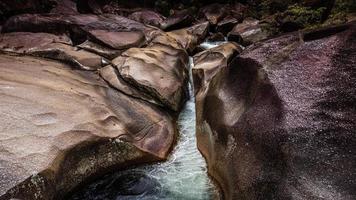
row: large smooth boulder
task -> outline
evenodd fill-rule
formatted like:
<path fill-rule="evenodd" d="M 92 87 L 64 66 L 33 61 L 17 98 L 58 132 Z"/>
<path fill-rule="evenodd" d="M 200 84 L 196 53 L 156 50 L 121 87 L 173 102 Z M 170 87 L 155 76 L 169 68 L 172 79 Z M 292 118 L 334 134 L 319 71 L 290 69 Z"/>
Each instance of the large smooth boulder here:
<path fill-rule="evenodd" d="M 115 67 L 123 80 L 135 86 L 139 90 L 152 97 L 159 104 L 163 104 L 168 108 L 175 111 L 179 111 L 183 104 L 187 96 L 187 90 L 186 86 L 188 79 L 188 56 L 184 50 L 180 49 L 176 49 L 170 46 L 162 44 L 156 44 L 145 48 L 132 48 L 122 53 L 119 57 L 114 59 L 112 63 Z"/>
<path fill-rule="evenodd" d="M 241 52 L 242 52 L 242 48 L 237 44 L 232 42 L 228 42 L 215 47 L 211 48 L 194 55 L 193 59 L 194 65 L 192 69 L 195 95 L 196 97 L 200 96 L 204 96 L 209 88 L 209 85 L 212 78 L 218 73 L 221 68 L 226 68 L 233 58 Z M 201 92 L 203 94 L 197 94 Z"/>
<path fill-rule="evenodd" d="M 69 63 L 75 67 L 87 70 L 95 70 L 107 64 L 107 61 L 100 56 L 82 49 L 77 49 L 70 45 L 71 41 L 68 37 L 64 36 L 58 36 L 46 33 L 15 32 L 13 33 L 6 33 L 0 35 L 0 51 L 8 53 L 13 53 L 43 57 L 58 60 L 67 63 Z"/>
<path fill-rule="evenodd" d="M 213 70 L 203 65 L 200 73 L 193 73 L 196 91 L 197 131 L 198 147 L 208 162 L 208 171 L 217 181 L 223 190 L 225 199 L 303 199 L 350 200 L 356 198 L 356 134 L 356 111 L 354 102 L 356 102 L 356 36 L 356 24 L 350 24 L 301 34 L 293 33 L 259 43 L 250 47 L 228 64 Z M 205 77 L 210 77 L 207 82 Z"/>
<path fill-rule="evenodd" d="M 19 57 L 0 55 L 0 109 L 1 113 L 0 128 L 0 200 L 13 198 L 18 199 L 64 199 L 66 194 L 87 180 L 112 170 L 116 170 L 141 163 L 161 160 L 166 158 L 175 139 L 176 131 L 173 118 L 168 114 L 150 103 L 130 97 L 110 87 L 96 74 L 88 71 L 72 70 L 67 66 L 59 63 L 26 56 Z"/>

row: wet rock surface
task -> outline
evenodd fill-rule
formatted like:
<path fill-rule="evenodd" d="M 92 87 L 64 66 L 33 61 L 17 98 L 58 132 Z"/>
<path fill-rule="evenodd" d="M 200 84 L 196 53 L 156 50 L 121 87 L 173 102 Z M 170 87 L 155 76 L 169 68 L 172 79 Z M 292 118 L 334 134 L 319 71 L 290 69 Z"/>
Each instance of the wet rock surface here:
<path fill-rule="evenodd" d="M 211 69 L 208 65 L 202 65 L 201 70 L 193 73 L 196 86 L 197 126 L 198 147 L 207 160 L 210 174 L 221 184 L 226 199 L 354 199 L 356 195 L 354 188 L 356 184 L 355 157 L 355 107 L 351 102 L 355 102 L 355 59 L 356 35 L 355 23 L 346 26 L 330 28 L 302 34 L 295 33 L 268 40 L 250 47 L 239 56 L 234 58 L 228 65 L 222 63 L 220 67 Z M 199 55 L 195 62 L 201 63 Z"/>

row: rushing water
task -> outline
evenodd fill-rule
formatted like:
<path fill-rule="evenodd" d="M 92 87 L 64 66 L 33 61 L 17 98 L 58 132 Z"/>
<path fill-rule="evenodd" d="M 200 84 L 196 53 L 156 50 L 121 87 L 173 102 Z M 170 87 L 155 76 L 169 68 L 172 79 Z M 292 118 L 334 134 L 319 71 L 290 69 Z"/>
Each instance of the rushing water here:
<path fill-rule="evenodd" d="M 159 199 L 176 200 L 206 200 L 219 198 L 218 192 L 207 174 L 206 162 L 196 147 L 195 126 L 195 104 L 191 85 L 189 83 L 190 97 L 179 116 L 178 122 L 179 134 L 178 142 L 169 159 L 165 162 L 135 168 L 108 175 L 102 179 L 95 182 L 75 194 L 71 199 L 76 200 L 82 199 L 91 200 L 115 199 L 120 200 L 130 200 L 134 199 L 151 200 Z"/>

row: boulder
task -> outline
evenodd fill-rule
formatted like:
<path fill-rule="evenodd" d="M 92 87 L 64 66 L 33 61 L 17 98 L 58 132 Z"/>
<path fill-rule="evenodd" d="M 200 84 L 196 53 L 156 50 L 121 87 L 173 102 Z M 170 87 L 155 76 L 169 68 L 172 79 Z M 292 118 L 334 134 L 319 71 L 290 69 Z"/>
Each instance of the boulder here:
<path fill-rule="evenodd" d="M 169 45 L 177 49 L 184 49 L 188 51 L 188 53 L 189 53 L 193 52 L 196 47 L 197 47 L 199 43 L 203 41 L 208 31 L 209 27 L 209 23 L 208 22 L 204 22 L 192 26 L 190 27 L 177 30 L 169 32 L 159 32 L 154 36 L 149 45 L 160 44 Z"/>
<path fill-rule="evenodd" d="M 233 42 L 228 42 L 218 46 L 208 49 L 197 54 L 193 58 L 194 66 L 192 69 L 193 80 L 194 86 L 195 96 L 200 99 L 206 95 L 211 80 L 222 68 L 226 68 L 233 58 L 237 55 L 242 52 L 242 48 L 237 44 Z M 197 107 L 197 111 L 202 108 Z M 203 116 L 200 116 L 201 119 Z"/>
<path fill-rule="evenodd" d="M 104 67 L 99 70 L 100 76 L 110 85 L 114 88 L 127 95 L 131 97 L 137 98 L 157 105 L 163 107 L 164 107 L 164 105 L 158 101 L 155 100 L 152 96 L 147 93 L 141 91 L 137 88 L 132 85 L 123 78 L 116 68 L 110 65 Z"/>
<path fill-rule="evenodd" d="M 219 33 L 213 33 L 212 35 L 208 36 L 206 40 L 209 42 L 225 41 L 225 37 L 222 33 L 218 32 Z"/>
<path fill-rule="evenodd" d="M 222 34 L 227 35 L 235 26 L 235 25 L 240 21 L 233 17 L 227 17 L 225 18 L 219 22 L 216 26 L 216 31 L 219 32 L 224 33 Z"/>
<path fill-rule="evenodd" d="M 212 4 L 210 4 L 202 8 L 201 7 L 200 13 L 208 20 L 210 24 L 214 26 L 218 24 L 224 17 L 228 15 L 228 5 L 216 3 Z"/>
<path fill-rule="evenodd" d="M 8 33 L 0 35 L 0 51 L 10 53 L 38 56 L 57 60 L 65 62 L 70 64 L 76 67 L 87 70 L 95 70 L 103 66 L 107 61 L 100 56 L 84 50 L 76 48 L 68 44 L 71 43 L 70 39 L 64 36 L 58 36 L 46 33 L 13 32 L 15 33 Z"/>
<path fill-rule="evenodd" d="M 90 30 L 89 32 L 92 37 L 95 40 L 100 42 L 114 49 L 122 50 L 123 49 L 127 49 L 133 47 L 138 47 L 142 46 L 145 42 L 145 37 L 143 33 L 141 32 L 129 31 L 131 32 L 121 32 L 104 30 L 100 30 L 96 29 L 97 30 Z"/>
<path fill-rule="evenodd" d="M 193 16 L 192 18 L 191 10 L 188 9 L 184 10 L 178 11 L 173 14 L 169 16 L 163 21 L 161 23 L 160 27 L 161 29 L 166 31 L 178 29 L 185 27 L 190 26 L 193 21 Z"/>
<path fill-rule="evenodd" d="M 86 41 L 76 46 L 77 47 L 85 50 L 99 55 L 111 60 L 115 58 L 121 54 L 123 50 L 119 50 L 113 49 L 109 47 L 103 46 L 105 45 L 98 44 L 94 42 L 87 40 Z"/>
<path fill-rule="evenodd" d="M 188 56 L 184 50 L 180 50 L 163 44 L 155 44 L 145 48 L 132 48 L 122 53 L 119 57 L 114 59 L 112 62 L 123 80 L 129 83 L 142 92 L 154 99 L 157 104 L 162 104 L 174 111 L 179 111 L 181 108 L 187 96 L 187 90 L 186 86 L 188 79 Z"/>
<path fill-rule="evenodd" d="M 90 31 L 103 30 L 110 32 L 142 32 L 149 41 L 150 32 L 156 31 L 154 28 L 146 26 L 138 22 L 121 16 L 110 14 L 96 15 L 86 14 L 70 15 L 48 14 L 24 14 L 11 17 L 10 19 L 6 21 L 3 28 L 3 32 L 18 32 L 22 31 L 31 32 L 43 32 L 59 34 L 60 33 L 70 33 L 72 38 L 79 38 L 79 43 L 84 42 L 90 34 Z"/>
<path fill-rule="evenodd" d="M 67 66 L 59 63 L 27 56 L 17 57 L 6 55 L 0 55 L 0 108 L 1 112 L 0 129 L 0 199 L 65 199 L 66 194 L 86 181 L 114 169 L 116 170 L 141 163 L 161 160 L 166 158 L 175 139 L 176 131 L 173 118 L 165 112 L 151 104 L 123 94 L 110 87 L 96 74 L 88 71 L 72 70 Z"/>
<path fill-rule="evenodd" d="M 356 134 L 356 111 L 354 103 L 356 99 L 355 77 L 356 69 L 356 27 L 355 23 L 337 27 L 330 27 L 326 29 L 304 33 L 292 33 L 258 43 L 244 50 L 242 54 L 234 58 L 227 66 L 209 70 L 203 65 L 200 73 L 192 71 L 196 90 L 197 134 L 198 147 L 208 162 L 208 171 L 217 181 L 223 190 L 226 199 L 355 199 L 356 173 Z M 209 77 L 207 82 L 205 77 Z"/>
<path fill-rule="evenodd" d="M 144 10 L 142 11 L 138 11 L 133 13 L 128 16 L 128 18 L 142 23 L 145 24 L 151 25 L 156 27 L 160 27 L 161 23 L 165 20 L 165 17 L 161 15 L 160 14 L 153 11 L 148 10 Z"/>
<path fill-rule="evenodd" d="M 237 24 L 228 34 L 228 37 L 227 35 L 229 41 L 234 41 L 244 45 L 245 46 L 247 46 L 251 44 L 267 38 L 272 34 L 268 32 L 270 31 L 265 30 L 263 26 L 260 24 L 259 20 L 254 19 L 250 18 L 246 18 L 241 24 Z"/>

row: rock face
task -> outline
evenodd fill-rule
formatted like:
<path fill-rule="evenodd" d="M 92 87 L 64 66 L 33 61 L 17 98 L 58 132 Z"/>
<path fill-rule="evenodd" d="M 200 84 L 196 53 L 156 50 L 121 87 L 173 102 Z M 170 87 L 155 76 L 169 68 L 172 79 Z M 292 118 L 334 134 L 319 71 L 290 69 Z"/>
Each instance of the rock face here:
<path fill-rule="evenodd" d="M 162 104 L 175 111 L 179 111 L 183 104 L 187 94 L 187 92 L 183 86 L 187 84 L 188 78 L 188 74 L 186 66 L 188 65 L 188 55 L 182 50 L 178 50 L 170 46 L 160 44 L 156 44 L 146 48 L 132 48 L 123 53 L 121 56 L 112 61 L 113 65 L 117 68 L 120 78 L 129 83 L 136 86 L 138 90 L 143 91 L 153 98 L 158 104 Z"/>
<path fill-rule="evenodd" d="M 119 32 L 115 31 L 99 30 L 92 30 L 88 32 L 93 36 L 93 38 L 114 49 L 119 49 L 119 50 L 123 49 L 127 49 L 131 47 L 139 47 L 143 45 L 145 41 L 145 37 L 143 33 L 141 32 L 134 32 L 136 31 L 128 32 Z"/>
<path fill-rule="evenodd" d="M 141 22 L 141 23 L 151 25 L 156 27 L 160 27 L 161 23 L 165 20 L 165 17 L 155 12 L 147 10 L 143 10 L 145 11 L 138 11 L 131 14 L 127 17 L 133 20 Z"/>
<path fill-rule="evenodd" d="M 140 23 L 121 16 L 109 14 L 98 15 L 86 14 L 69 15 L 51 14 L 24 14 L 20 15 L 14 16 L 7 20 L 3 28 L 2 32 L 46 32 L 58 34 L 59 33 L 66 33 L 69 31 L 72 39 L 81 40 L 83 36 L 85 40 L 90 33 L 96 30 L 102 31 L 97 35 L 93 34 L 90 35 L 95 39 L 103 41 L 105 43 L 104 37 L 112 37 L 113 32 L 142 32 L 146 37 L 149 40 L 150 33 L 156 30 Z M 108 32 L 104 35 L 103 30 Z M 112 45 L 109 40 L 108 46 Z"/>
<path fill-rule="evenodd" d="M 228 34 L 228 40 L 237 42 L 246 46 L 264 39 L 268 38 L 270 35 L 268 31 L 264 30 L 260 23 L 259 25 L 259 20 L 249 18 L 244 20 L 241 24 L 237 24 Z"/>
<path fill-rule="evenodd" d="M 209 65 L 214 59 L 197 56 L 193 62 L 197 63 L 193 71 L 196 95 L 198 147 L 207 160 L 210 174 L 220 183 L 226 199 L 337 199 L 350 200 L 356 198 L 356 153 L 356 111 L 354 103 L 356 99 L 356 62 L 356 27 L 354 23 L 340 27 L 335 27 L 303 34 L 293 33 L 268 40 L 250 47 L 229 63 Z"/>
<path fill-rule="evenodd" d="M 171 116 L 154 105 L 138 99 L 130 97 L 110 87 L 95 73 L 84 71 L 72 70 L 67 66 L 59 63 L 32 57 L 17 57 L 5 55 L 0 55 L 0 109 L 2 114 L 0 124 L 0 167 L 0 199 L 7 199 L 11 197 L 23 199 L 48 199 L 61 198 L 79 184 L 91 177 L 95 176 L 115 167 L 119 168 L 138 163 L 164 159 L 167 155 L 174 141 L 175 135 L 174 121 Z"/>
<path fill-rule="evenodd" d="M 13 33 L 8 33 L 0 35 L 0 51 L 10 53 L 14 53 L 28 55 L 38 56 L 62 61 L 71 64 L 75 67 L 88 70 L 95 70 L 102 67 L 106 62 L 102 57 L 87 51 L 75 48 L 71 46 L 71 41 L 68 37 L 64 36 L 58 36 L 46 33 L 15 32 Z"/>
<path fill-rule="evenodd" d="M 163 30 L 172 30 L 182 28 L 191 25 L 193 18 L 190 10 L 186 9 L 188 10 L 184 10 L 177 12 L 163 20 L 161 23 L 160 28 Z"/>
<path fill-rule="evenodd" d="M 187 70 L 188 62 L 187 50 L 195 45 L 206 32 L 207 26 L 198 25 L 172 33 L 167 33 L 121 16 L 112 15 L 54 14 L 27 14 L 12 17 L 4 25 L 4 33 L 0 35 L 0 109 L 1 113 L 0 128 L 0 200 L 13 198 L 24 199 L 65 199 L 65 195 L 92 178 L 113 170 L 117 170 L 137 164 L 165 160 L 176 138 L 176 115 L 186 99 L 188 76 Z M 157 39 L 158 34 L 177 42 L 175 46 Z M 182 33 L 190 33 L 189 41 L 183 39 Z M 58 7 L 55 13 L 61 13 L 62 8 Z"/>

